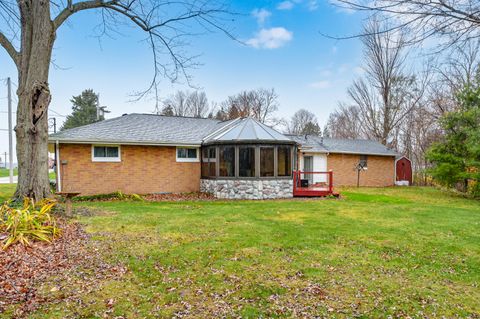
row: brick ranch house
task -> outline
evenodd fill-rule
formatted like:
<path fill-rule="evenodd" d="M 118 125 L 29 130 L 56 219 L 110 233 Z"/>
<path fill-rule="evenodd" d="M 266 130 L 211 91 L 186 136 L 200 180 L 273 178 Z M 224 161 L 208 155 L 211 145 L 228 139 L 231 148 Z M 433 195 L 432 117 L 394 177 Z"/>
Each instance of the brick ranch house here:
<path fill-rule="evenodd" d="M 83 196 L 118 191 L 141 194 L 158 193 L 209 192 L 220 198 L 262 199 L 292 197 L 297 189 L 327 189 L 334 186 L 356 185 L 358 176 L 355 167 L 360 163 L 366 168 L 360 172 L 360 186 L 392 186 L 395 182 L 395 167 L 396 153 L 375 141 L 363 140 L 345 140 L 306 136 L 285 135 L 251 118 L 243 118 L 227 121 L 209 119 L 139 114 L 129 114 L 123 116 L 63 131 L 49 136 L 49 151 L 55 153 L 57 172 L 57 191 L 80 192 Z"/>

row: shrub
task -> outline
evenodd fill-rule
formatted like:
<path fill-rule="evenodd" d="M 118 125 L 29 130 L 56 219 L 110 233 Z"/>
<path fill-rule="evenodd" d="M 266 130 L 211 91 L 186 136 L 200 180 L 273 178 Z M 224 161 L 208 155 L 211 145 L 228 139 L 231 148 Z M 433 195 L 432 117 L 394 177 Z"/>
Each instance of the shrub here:
<path fill-rule="evenodd" d="M 51 242 L 54 238 L 60 234 L 60 230 L 56 225 L 55 219 L 51 216 L 50 212 L 56 203 L 54 200 L 48 199 L 35 203 L 33 199 L 25 198 L 22 207 L 17 207 L 11 206 L 9 202 L 4 203 L 0 208 L 0 233 L 6 233 L 6 238 L 2 241 L 4 250 L 13 244 L 18 242 L 24 245 L 30 245 L 30 240 L 35 240 Z"/>
<path fill-rule="evenodd" d="M 144 200 L 141 195 L 135 194 L 125 194 L 120 191 L 115 192 L 111 193 L 85 196 L 77 196 L 72 200 L 80 202 L 85 201 L 101 201 L 122 200 L 142 201 Z"/>

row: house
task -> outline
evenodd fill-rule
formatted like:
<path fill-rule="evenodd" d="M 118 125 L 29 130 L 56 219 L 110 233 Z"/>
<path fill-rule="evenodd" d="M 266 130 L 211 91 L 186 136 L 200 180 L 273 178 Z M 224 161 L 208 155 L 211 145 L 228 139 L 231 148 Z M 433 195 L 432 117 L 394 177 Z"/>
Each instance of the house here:
<path fill-rule="evenodd" d="M 58 171 L 57 178 L 57 189 L 63 191 L 79 192 L 85 195 L 118 191 L 142 194 L 154 193 L 209 192 L 220 198 L 240 198 L 255 199 L 292 197 L 299 187 L 331 190 L 333 186 L 356 185 L 359 176 L 360 184 L 366 186 L 392 186 L 395 180 L 395 153 L 375 141 L 326 139 L 315 136 L 303 136 L 285 135 L 251 118 L 240 118 L 228 121 L 208 119 L 154 115 L 150 114 L 127 114 L 123 116 L 60 132 L 49 136 L 49 150 L 55 153 Z M 359 174 L 356 168 L 360 163 L 363 168 Z"/>

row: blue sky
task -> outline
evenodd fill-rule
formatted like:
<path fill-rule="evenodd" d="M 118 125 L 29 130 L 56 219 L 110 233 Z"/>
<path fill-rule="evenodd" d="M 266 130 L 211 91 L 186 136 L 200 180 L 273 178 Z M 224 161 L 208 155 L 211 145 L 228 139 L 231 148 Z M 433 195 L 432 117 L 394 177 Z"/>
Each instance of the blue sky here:
<path fill-rule="evenodd" d="M 301 107 L 314 112 L 322 126 L 326 121 L 329 113 L 336 108 L 338 101 L 345 100 L 345 93 L 352 80 L 361 73 L 361 46 L 358 39 L 337 41 L 321 37 L 320 32 L 335 35 L 347 35 L 357 33 L 362 23 L 360 14 L 341 10 L 325 0 L 291 0 L 287 1 L 231 1 L 231 10 L 242 14 L 235 16 L 235 21 L 228 24 L 237 38 L 247 44 L 241 44 L 231 40 L 221 33 L 209 33 L 191 38 L 188 52 L 193 55 L 201 54 L 196 61 L 202 64 L 198 68 L 190 70 L 194 85 L 205 91 L 210 101 L 220 102 L 228 96 L 247 89 L 264 88 L 274 88 L 279 96 L 280 105 L 278 116 L 288 118 Z M 132 93 L 147 88 L 153 73 L 151 52 L 144 41 L 144 34 L 133 28 L 121 27 L 122 35 L 114 35 L 114 39 L 106 37 L 100 40 L 92 36 L 94 28 L 100 21 L 97 13 L 79 13 L 58 31 L 53 57 L 56 67 L 52 66 L 50 74 L 50 87 L 53 95 L 50 116 L 55 116 L 60 124 L 65 119 L 57 114 L 68 115 L 71 110 L 70 98 L 88 87 L 100 94 L 101 104 L 106 105 L 111 112 L 107 117 L 114 117 L 126 113 L 154 111 L 155 101 L 146 99 L 133 103 L 129 102 Z M 17 83 L 16 69 L 4 51 L 0 47 L 0 79 L 10 76 Z M 164 98 L 179 89 L 191 89 L 184 83 L 172 84 L 165 78 L 160 84 L 160 95 Z M 6 108 L 6 86 L 0 85 L 0 128 L 7 128 Z M 7 132 L 0 130 L 0 154 L 8 150 Z"/>

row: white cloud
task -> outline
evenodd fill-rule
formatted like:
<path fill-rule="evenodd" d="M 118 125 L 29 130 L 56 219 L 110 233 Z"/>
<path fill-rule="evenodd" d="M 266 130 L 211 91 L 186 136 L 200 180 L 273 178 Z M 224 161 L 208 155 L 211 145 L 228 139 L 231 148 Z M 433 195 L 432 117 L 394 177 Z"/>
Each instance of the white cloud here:
<path fill-rule="evenodd" d="M 332 6 L 336 7 L 336 11 L 340 13 L 351 14 L 355 13 L 357 11 L 350 6 L 338 0 L 331 0 L 329 1 Z"/>
<path fill-rule="evenodd" d="M 283 1 L 278 4 L 276 8 L 279 10 L 290 10 L 294 7 L 294 3 L 291 1 L 290 1 L 286 0 L 288 1 Z"/>
<path fill-rule="evenodd" d="M 320 73 L 321 76 L 324 77 L 329 77 L 333 75 L 331 74 L 333 74 L 331 70 L 325 69 L 326 70 L 322 70 Z"/>
<path fill-rule="evenodd" d="M 319 6 L 318 1 L 316 0 L 309 0 L 307 4 L 307 6 L 308 10 L 313 11 L 317 10 Z"/>
<path fill-rule="evenodd" d="M 267 29 L 264 28 L 257 32 L 254 37 L 246 41 L 247 44 L 255 48 L 272 49 L 280 48 L 293 39 L 293 32 L 289 31 L 282 27 L 275 27 Z"/>
<path fill-rule="evenodd" d="M 337 46 L 333 46 L 331 49 L 332 54 L 336 54 L 336 53 L 338 50 Z"/>
<path fill-rule="evenodd" d="M 356 67 L 354 67 L 353 72 L 358 75 L 361 75 L 365 73 L 365 71 L 362 67 L 358 66 Z"/>
<path fill-rule="evenodd" d="M 330 81 L 325 80 L 321 80 L 323 81 L 314 82 L 309 85 L 311 88 L 320 89 L 326 89 L 331 87 L 331 85 Z"/>
<path fill-rule="evenodd" d="M 267 10 L 262 8 L 263 9 L 254 9 L 251 14 L 257 21 L 257 22 L 259 25 L 263 25 L 265 23 L 266 19 L 270 17 L 271 16 L 271 12 Z"/>

